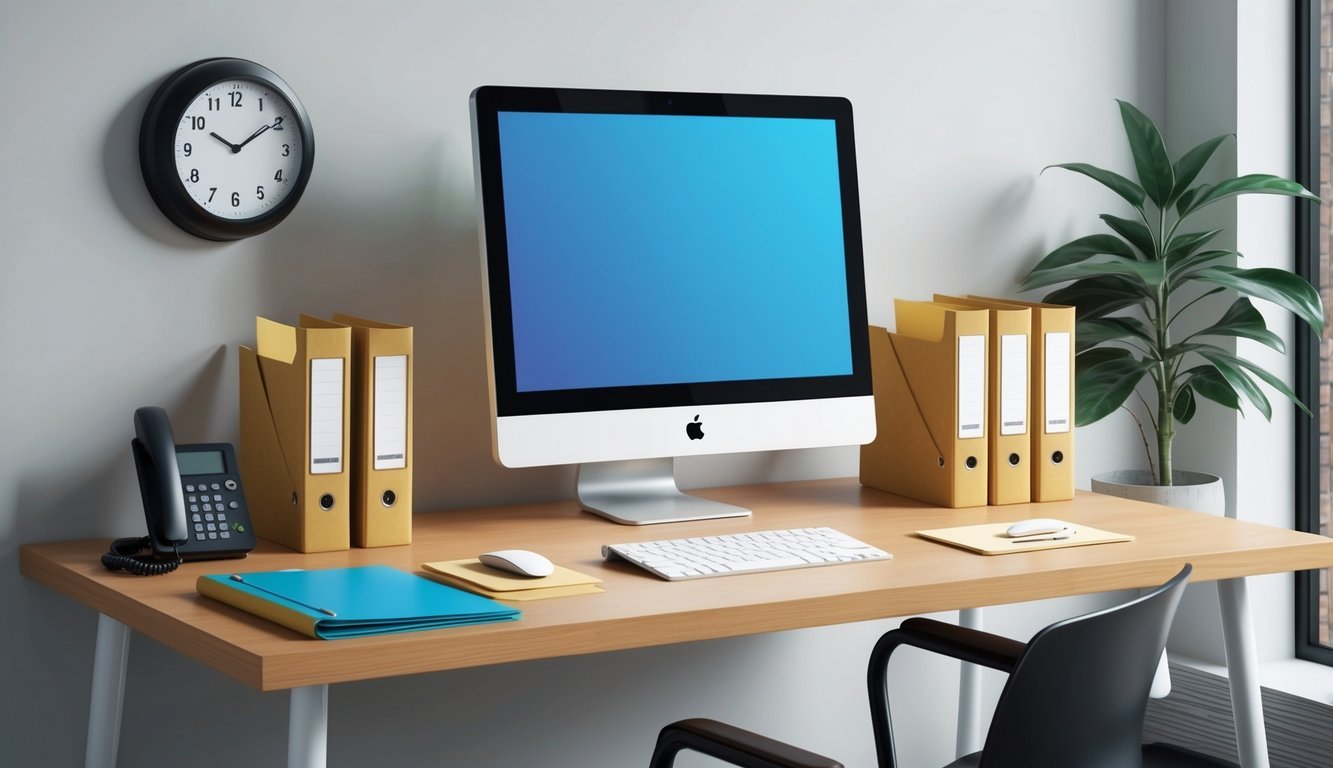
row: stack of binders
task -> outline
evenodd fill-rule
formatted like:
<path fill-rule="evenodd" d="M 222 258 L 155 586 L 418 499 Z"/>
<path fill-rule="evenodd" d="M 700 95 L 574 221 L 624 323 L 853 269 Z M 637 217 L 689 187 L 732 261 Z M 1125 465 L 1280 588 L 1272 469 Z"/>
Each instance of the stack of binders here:
<path fill-rule="evenodd" d="M 934 302 L 895 301 L 897 331 L 871 326 L 871 353 L 879 434 L 874 442 L 861 448 L 861 483 L 939 506 L 960 507 L 1065 500 L 1073 497 L 1072 365 L 1074 308 L 973 296 L 963 297 L 936 295 Z"/>
<path fill-rule="evenodd" d="M 381 546 L 411 543 L 411 363 L 412 329 L 337 314 L 335 322 L 302 314 L 296 327 L 256 317 L 256 348 L 240 347 L 240 466 L 256 535 L 302 552 L 343 551 L 351 546 Z"/>

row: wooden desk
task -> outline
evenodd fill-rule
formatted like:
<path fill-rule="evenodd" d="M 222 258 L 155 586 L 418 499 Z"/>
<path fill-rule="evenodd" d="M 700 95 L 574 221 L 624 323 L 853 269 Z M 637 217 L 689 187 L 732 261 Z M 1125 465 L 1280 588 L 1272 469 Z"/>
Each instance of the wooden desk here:
<path fill-rule="evenodd" d="M 165 577 L 135 577 L 106 571 L 99 563 L 105 540 L 33 544 L 21 549 L 21 573 L 100 611 L 87 765 L 114 765 L 129 629 L 137 630 L 258 690 L 292 690 L 289 766 L 324 765 L 328 685 L 332 683 L 845 623 L 1128 588 L 1159 585 L 1190 561 L 1196 581 L 1218 581 L 1242 754 L 1246 768 L 1267 766 L 1254 648 L 1242 576 L 1333 566 L 1333 539 L 1087 493 L 1069 502 L 955 510 L 931 507 L 859 486 L 853 479 L 712 489 L 699 495 L 753 508 L 753 517 L 640 527 L 618 526 L 579 511 L 573 501 L 416 514 L 412 546 L 303 555 L 264 542 L 245 560 L 192 563 Z M 198 574 L 383 563 L 414 572 L 421 562 L 468 557 L 487 550 L 518 547 L 540 551 L 556 562 L 604 578 L 605 594 L 523 603 L 519 622 L 336 641 L 317 641 L 195 594 Z M 894 553 L 893 560 L 669 583 L 622 563 L 606 563 L 600 556 L 600 544 L 795 527 L 827 525 Z M 912 536 L 914 530 L 1028 518 L 1051 517 L 1134 535 L 1135 542 L 984 557 Z"/>

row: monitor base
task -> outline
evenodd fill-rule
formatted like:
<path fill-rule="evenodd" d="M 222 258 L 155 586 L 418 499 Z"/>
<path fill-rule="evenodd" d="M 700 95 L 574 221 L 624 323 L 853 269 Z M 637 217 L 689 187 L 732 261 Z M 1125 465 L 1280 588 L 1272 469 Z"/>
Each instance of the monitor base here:
<path fill-rule="evenodd" d="M 621 524 L 640 525 L 719 518 L 751 516 L 749 509 L 683 494 L 674 481 L 674 460 L 670 458 L 587 463 L 579 465 L 577 481 L 577 498 L 583 509 Z"/>

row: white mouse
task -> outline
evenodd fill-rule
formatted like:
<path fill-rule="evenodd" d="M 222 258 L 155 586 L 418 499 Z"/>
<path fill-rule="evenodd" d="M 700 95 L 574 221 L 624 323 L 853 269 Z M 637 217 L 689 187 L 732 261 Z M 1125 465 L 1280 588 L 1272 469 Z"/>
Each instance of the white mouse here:
<path fill-rule="evenodd" d="M 551 575 L 554 571 L 553 563 L 542 555 L 526 550 L 511 549 L 488 552 L 478 556 L 479 561 L 486 566 L 514 574 L 537 578 Z"/>
<path fill-rule="evenodd" d="M 1005 533 L 1010 537 L 1023 537 L 1041 535 L 1049 535 L 1061 533 L 1072 533 L 1074 528 L 1064 521 L 1042 518 L 1036 518 L 1018 521 L 1010 526 Z"/>

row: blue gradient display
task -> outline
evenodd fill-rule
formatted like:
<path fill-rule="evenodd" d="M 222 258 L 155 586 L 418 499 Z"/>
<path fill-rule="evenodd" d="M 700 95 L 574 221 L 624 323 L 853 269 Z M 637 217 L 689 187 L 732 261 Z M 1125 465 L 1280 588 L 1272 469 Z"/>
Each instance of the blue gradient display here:
<path fill-rule="evenodd" d="M 842 218 L 834 120 L 825 119 L 502 112 L 498 114 L 517 390 L 524 392 L 644 385 L 848 375 L 852 370 Z"/>

